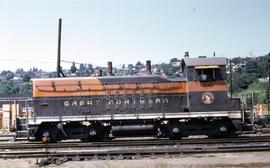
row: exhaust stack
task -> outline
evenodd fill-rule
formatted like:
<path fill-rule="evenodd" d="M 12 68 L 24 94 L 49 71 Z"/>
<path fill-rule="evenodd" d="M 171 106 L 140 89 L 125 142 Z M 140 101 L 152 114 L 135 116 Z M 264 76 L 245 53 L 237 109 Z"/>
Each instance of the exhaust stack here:
<path fill-rule="evenodd" d="M 106 75 L 110 76 L 113 76 L 112 69 L 112 62 L 110 61 L 107 62 L 108 74 Z"/>
<path fill-rule="evenodd" d="M 151 69 L 151 61 L 149 60 L 146 61 L 147 74 L 152 74 Z"/>

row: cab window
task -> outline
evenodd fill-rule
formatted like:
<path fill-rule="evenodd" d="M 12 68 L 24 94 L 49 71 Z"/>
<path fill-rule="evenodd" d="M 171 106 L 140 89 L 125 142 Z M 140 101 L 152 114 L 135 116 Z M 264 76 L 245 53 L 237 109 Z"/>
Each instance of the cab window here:
<path fill-rule="evenodd" d="M 197 80 L 202 81 L 210 81 L 221 80 L 222 78 L 222 76 L 219 68 L 209 68 L 205 69 L 196 69 L 197 75 Z"/>

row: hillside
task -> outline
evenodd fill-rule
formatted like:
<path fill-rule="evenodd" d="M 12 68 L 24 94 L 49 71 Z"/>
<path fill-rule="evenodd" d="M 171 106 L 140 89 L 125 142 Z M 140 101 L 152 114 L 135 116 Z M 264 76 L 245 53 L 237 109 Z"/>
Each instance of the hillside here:
<path fill-rule="evenodd" d="M 269 65 L 270 54 L 258 57 L 243 57 L 245 58 L 237 57 L 232 59 L 232 68 L 233 72 L 232 77 L 233 82 L 232 83 L 232 90 L 234 97 L 237 97 L 242 98 L 243 102 L 250 108 L 252 106 L 257 104 L 258 103 L 262 103 L 267 104 L 268 102 L 268 96 L 267 92 L 268 88 L 268 77 L 269 69 L 268 71 Z"/>

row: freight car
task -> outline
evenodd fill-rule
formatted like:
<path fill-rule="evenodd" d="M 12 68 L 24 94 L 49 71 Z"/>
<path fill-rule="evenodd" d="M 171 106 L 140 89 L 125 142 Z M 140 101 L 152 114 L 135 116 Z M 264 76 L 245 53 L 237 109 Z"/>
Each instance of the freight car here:
<path fill-rule="evenodd" d="M 43 136 L 48 136 L 51 142 L 59 141 L 63 139 L 80 139 L 83 141 L 100 141 L 117 137 L 134 136 L 152 136 L 162 138 L 178 139 L 192 135 L 206 135 L 210 137 L 224 137 L 241 134 L 241 128 L 243 115 L 242 113 L 239 99 L 229 99 L 227 93 L 226 58 L 220 58 L 216 57 L 210 58 L 202 57 L 204 58 L 188 58 L 182 59 L 181 64 L 177 73 L 178 78 L 172 79 L 158 75 L 150 75 L 151 67 L 147 75 L 137 76 L 110 76 L 88 77 L 57 78 L 41 79 L 33 79 L 33 95 L 35 115 L 33 119 L 29 119 L 29 138 L 41 141 Z"/>

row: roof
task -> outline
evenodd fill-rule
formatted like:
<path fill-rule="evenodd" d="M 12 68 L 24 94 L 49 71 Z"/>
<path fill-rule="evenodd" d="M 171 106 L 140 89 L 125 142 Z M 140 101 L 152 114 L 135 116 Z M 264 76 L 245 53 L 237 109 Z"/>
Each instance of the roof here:
<path fill-rule="evenodd" d="M 47 85 L 51 85 L 53 81 L 54 84 L 55 82 L 55 85 L 60 84 L 71 84 L 78 85 L 79 81 L 82 84 L 86 83 L 87 84 L 114 84 L 133 83 L 144 83 L 163 82 L 168 82 L 173 81 L 170 79 L 162 76 L 156 75 L 151 75 L 137 76 L 133 75 L 135 76 L 111 76 L 91 77 L 76 77 L 56 78 L 51 78 L 35 79 L 31 79 L 31 80 L 33 83 L 33 85 L 39 85 L 39 84 L 43 85 L 43 84 Z"/>
<path fill-rule="evenodd" d="M 227 63 L 227 59 L 224 57 L 204 57 L 202 58 L 188 58 L 184 59 L 185 62 L 187 66 L 200 66 L 217 65 L 226 65 Z"/>

